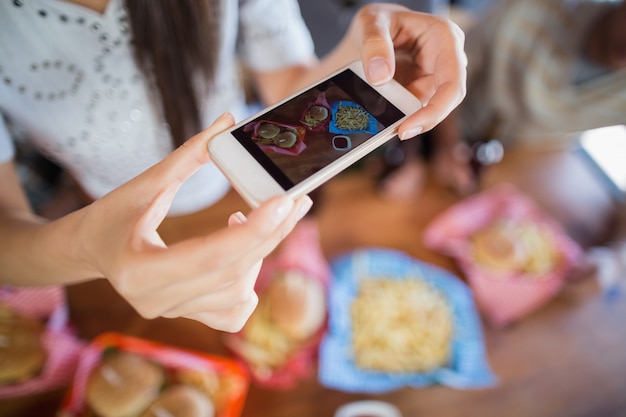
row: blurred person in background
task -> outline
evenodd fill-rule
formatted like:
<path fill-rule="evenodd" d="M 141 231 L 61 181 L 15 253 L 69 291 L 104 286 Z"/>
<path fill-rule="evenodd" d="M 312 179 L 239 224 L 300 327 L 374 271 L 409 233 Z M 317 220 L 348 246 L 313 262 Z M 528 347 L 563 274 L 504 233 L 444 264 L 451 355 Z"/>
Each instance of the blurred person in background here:
<path fill-rule="evenodd" d="M 377 2 L 372 0 L 298 0 L 302 16 L 311 34 L 314 43 L 315 51 L 318 56 L 324 56 L 331 51 L 346 33 L 354 16 L 361 7 L 367 4 Z M 446 16 L 450 0 L 397 0 L 385 2 L 404 6 L 412 10 Z"/>
<path fill-rule="evenodd" d="M 64 285 L 104 277 L 143 317 L 188 317 L 220 330 L 238 331 L 258 303 L 253 287 L 263 258 L 273 250 L 311 206 L 311 199 L 274 198 L 248 214 L 233 213 L 226 229 L 167 247 L 156 230 L 166 215 L 185 215 L 211 206 L 229 190 L 228 182 L 209 161 L 206 144 L 214 136 L 248 114 L 239 68 L 243 65 L 252 79 L 255 91 L 265 104 L 271 104 L 356 59 L 362 59 L 369 81 L 380 85 L 395 76 L 427 105 L 401 125 L 399 134 L 404 140 L 431 129 L 457 106 L 465 94 L 465 61 L 462 32 L 451 21 L 391 4 L 361 7 L 340 43 L 320 61 L 314 53 L 313 44 L 295 0 L 262 1 L 84 0 L 45 2 L 30 0 L 5 0 L 0 6 L 0 282 L 10 286 Z M 14 167 L 13 131 L 19 133 L 72 176 L 92 203 L 52 221 L 34 215 Z"/>
<path fill-rule="evenodd" d="M 576 144 L 578 133 L 593 128 L 626 123 L 626 1 L 594 0 L 498 0 L 483 8 L 466 32 L 466 51 L 468 58 L 467 97 L 458 109 L 432 132 L 434 148 L 430 156 L 433 174 L 436 180 L 448 185 L 463 196 L 477 190 L 476 173 L 472 166 L 472 149 L 496 138 L 505 149 L 522 146 L 533 149 L 567 149 Z M 412 183 L 407 179 L 415 170 L 401 166 L 389 187 L 398 187 L 396 183 Z M 403 146 L 413 148 L 418 146 L 407 141 Z M 413 158 L 413 164 L 424 163 Z"/>

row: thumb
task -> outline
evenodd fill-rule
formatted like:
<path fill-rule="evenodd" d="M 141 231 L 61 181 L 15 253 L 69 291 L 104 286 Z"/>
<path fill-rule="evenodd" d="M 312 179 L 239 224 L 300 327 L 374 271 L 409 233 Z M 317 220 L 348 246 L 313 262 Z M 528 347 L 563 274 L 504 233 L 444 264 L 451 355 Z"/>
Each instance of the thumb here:
<path fill-rule="evenodd" d="M 361 9 L 358 16 L 356 28 L 356 34 L 361 51 L 361 58 L 366 76 L 369 82 L 375 85 L 381 85 L 392 79 L 395 69 L 394 47 L 390 32 L 391 20 L 389 13 L 375 5 L 368 5 Z"/>
<path fill-rule="evenodd" d="M 126 207 L 141 216 L 146 215 L 145 224 L 151 226 L 159 222 L 168 210 L 174 196 L 184 181 L 193 175 L 199 168 L 210 160 L 207 145 L 211 138 L 234 124 L 233 116 L 229 113 L 224 113 L 209 127 L 191 138 L 161 161 L 105 196 L 104 200 L 110 200 L 116 203 L 123 201 Z M 150 213 L 145 213 L 149 207 L 153 207 Z"/>
<path fill-rule="evenodd" d="M 129 197 L 141 208 L 153 203 L 158 196 L 168 190 L 167 194 L 173 196 L 184 181 L 190 177 L 203 165 L 210 161 L 207 146 L 210 139 L 234 124 L 234 119 L 230 113 L 225 113 L 216 120 L 211 126 L 189 139 L 165 158 L 136 177 L 119 187 L 118 192 Z"/>
<path fill-rule="evenodd" d="M 194 174 L 199 168 L 210 160 L 207 147 L 209 140 L 224 130 L 230 127 L 234 124 L 233 116 L 229 113 L 224 113 L 209 127 L 191 138 L 160 162 L 140 175 L 151 182 L 157 181 L 161 185 L 168 185 L 174 182 L 182 183 Z"/>

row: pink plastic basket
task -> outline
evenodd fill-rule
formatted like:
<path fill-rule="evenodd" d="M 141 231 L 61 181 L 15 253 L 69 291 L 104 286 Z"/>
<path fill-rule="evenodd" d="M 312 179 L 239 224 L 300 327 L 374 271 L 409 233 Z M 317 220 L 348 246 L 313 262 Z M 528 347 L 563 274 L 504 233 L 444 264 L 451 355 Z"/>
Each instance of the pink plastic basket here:
<path fill-rule="evenodd" d="M 456 260 L 467 279 L 474 293 L 474 297 L 488 322 L 495 327 L 505 326 L 521 318 L 535 310 L 553 298 L 563 287 L 566 275 L 582 256 L 582 249 L 566 233 L 560 224 L 546 214 L 528 197 L 511 184 L 500 184 L 461 202 L 444 212 L 434 219 L 424 232 L 423 239 L 426 246 L 452 257 Z M 475 262 L 470 253 L 470 235 L 499 219 L 519 219 L 530 220 L 550 232 L 561 260 L 548 272 L 540 276 L 510 272 L 496 271 L 483 268 Z"/>

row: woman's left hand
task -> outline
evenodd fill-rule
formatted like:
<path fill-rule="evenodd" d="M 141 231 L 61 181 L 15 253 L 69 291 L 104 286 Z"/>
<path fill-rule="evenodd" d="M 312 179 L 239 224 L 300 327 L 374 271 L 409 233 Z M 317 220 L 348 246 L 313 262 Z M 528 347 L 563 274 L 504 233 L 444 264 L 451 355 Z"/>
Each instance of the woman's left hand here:
<path fill-rule="evenodd" d="M 353 47 L 360 48 L 360 55 L 368 80 L 376 85 L 382 84 L 394 77 L 421 100 L 424 107 L 409 117 L 399 128 L 400 139 L 408 139 L 431 129 L 448 116 L 459 104 L 465 96 L 466 88 L 466 70 L 467 60 L 464 50 L 464 34 L 460 28 L 450 20 L 430 14 L 417 12 L 399 5 L 382 3 L 367 5 L 360 9 L 353 20 L 347 36 L 343 41 L 349 41 Z"/>

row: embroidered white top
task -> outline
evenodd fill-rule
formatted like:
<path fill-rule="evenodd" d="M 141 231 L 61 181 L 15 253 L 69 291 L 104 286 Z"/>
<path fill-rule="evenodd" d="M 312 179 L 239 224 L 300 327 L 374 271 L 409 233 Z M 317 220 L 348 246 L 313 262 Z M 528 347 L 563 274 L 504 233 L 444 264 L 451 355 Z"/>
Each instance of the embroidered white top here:
<path fill-rule="evenodd" d="M 134 61 L 128 20 L 123 0 L 111 0 L 103 14 L 62 0 L 5 0 L 0 3 L 0 110 L 5 119 L 0 118 L 0 163 L 15 156 L 8 122 L 22 131 L 35 147 L 68 170 L 91 197 L 98 198 L 140 173 L 165 157 L 173 149 L 169 131 L 161 114 L 160 105 Z M 273 70 L 308 59 L 314 53 L 312 39 L 301 17 L 296 0 L 216 0 L 223 25 L 216 77 L 203 104 L 203 123 L 207 126 L 224 111 L 231 111 L 238 121 L 248 115 L 238 69 L 238 60 L 253 70 Z M 183 185 L 175 198 L 169 215 L 181 215 L 207 207 L 222 197 L 230 185 L 213 164 L 208 163 Z"/>

